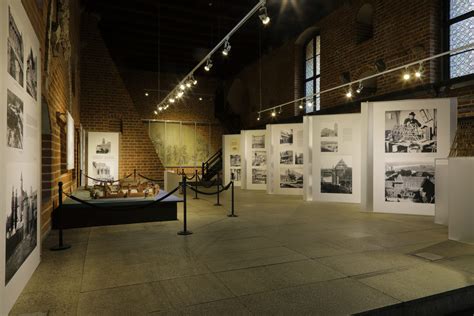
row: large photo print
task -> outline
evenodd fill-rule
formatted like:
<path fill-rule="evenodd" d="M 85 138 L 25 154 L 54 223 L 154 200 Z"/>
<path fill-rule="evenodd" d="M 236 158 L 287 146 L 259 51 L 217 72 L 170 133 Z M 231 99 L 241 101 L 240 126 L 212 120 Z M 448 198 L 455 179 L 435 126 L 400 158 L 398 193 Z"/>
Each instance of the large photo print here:
<path fill-rule="evenodd" d="M 17 25 L 13 15 L 10 7 L 8 7 L 9 19 L 9 31 L 8 35 L 7 56 L 7 69 L 9 74 L 23 87 L 24 85 L 24 51 L 23 34 L 19 29 Z"/>
<path fill-rule="evenodd" d="M 280 171 L 280 188 L 293 188 L 298 189 L 303 188 L 303 172 L 302 168 L 281 168 Z"/>
<path fill-rule="evenodd" d="M 7 90 L 7 129 L 6 133 L 7 141 L 7 146 L 12 148 L 23 149 L 24 125 L 24 110 L 23 101 L 19 98 L 13 93 L 9 90 Z"/>
<path fill-rule="evenodd" d="M 325 156 L 321 158 L 321 193 L 351 194 L 352 194 L 352 156 Z"/>
<path fill-rule="evenodd" d="M 437 152 L 437 109 L 422 109 L 419 110 L 389 111 L 385 112 L 385 153 L 433 153 Z"/>
<path fill-rule="evenodd" d="M 385 165 L 385 202 L 427 203 L 434 204 L 435 202 L 435 168 L 433 163 L 406 162 L 402 163 L 387 162 Z"/>

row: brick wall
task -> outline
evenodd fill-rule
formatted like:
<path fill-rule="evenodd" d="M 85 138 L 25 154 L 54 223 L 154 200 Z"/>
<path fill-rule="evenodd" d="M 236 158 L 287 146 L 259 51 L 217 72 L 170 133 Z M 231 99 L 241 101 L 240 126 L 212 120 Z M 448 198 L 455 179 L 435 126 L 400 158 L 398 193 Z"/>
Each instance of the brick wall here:
<path fill-rule="evenodd" d="M 21 0 L 40 42 L 42 75 L 42 99 L 43 107 L 47 105 L 47 111 L 43 111 L 43 124 L 48 126 L 43 126 L 42 139 L 42 200 L 40 221 L 42 238 L 49 232 L 51 225 L 51 212 L 58 202 L 57 182 L 62 181 L 66 191 L 74 189 L 76 185 L 76 170 L 67 171 L 61 163 L 61 141 L 65 136 L 62 127 L 64 116 L 58 117 L 58 113 L 65 114 L 71 104 L 71 113 L 75 121 L 75 126 L 79 127 L 79 104 L 80 100 L 79 92 L 72 96 L 69 83 L 75 82 L 77 92 L 80 84 L 78 71 L 71 72 L 70 62 L 60 55 L 51 57 L 47 72 L 44 71 L 46 56 L 46 35 L 48 12 L 50 0 L 40 2 L 32 0 Z M 76 65 L 80 65 L 79 46 L 79 0 L 70 0 L 70 35 L 72 59 Z M 72 73 L 76 76 L 75 80 L 70 81 Z M 79 140 L 75 138 L 76 144 Z M 49 121 L 49 125 L 44 123 Z"/>
<path fill-rule="evenodd" d="M 304 37 L 309 38 L 318 32 L 321 37 L 321 91 L 344 83 L 340 79 L 341 73 L 350 72 L 351 81 L 361 78 L 368 72 L 375 70 L 374 64 L 377 59 L 384 59 L 387 69 L 396 67 L 444 51 L 442 35 L 442 0 L 351 0 L 343 5 L 297 37 L 262 57 L 263 73 L 264 77 L 262 91 L 263 107 L 271 107 L 303 96 L 303 69 Z M 420 98 L 439 97 L 458 97 L 459 105 L 459 117 L 474 116 L 474 88 L 472 83 L 443 87 L 441 62 L 437 60 L 424 64 L 425 72 L 422 80 L 412 80 L 407 83 L 401 81 L 402 71 L 379 77 L 376 81 L 377 88 L 375 94 L 365 92 L 351 100 L 345 99 L 345 91 L 341 89 L 323 95 L 321 99 L 321 108 L 340 107 L 351 103 L 355 107 L 362 101 L 384 99 Z M 245 116 L 245 126 L 251 126 L 271 122 L 270 113 L 266 113 L 260 122 L 256 122 L 257 114 L 254 104 L 258 104 L 258 77 L 259 61 L 245 67 L 233 80 L 244 80 L 246 88 L 242 93 L 249 95 L 249 103 Z M 368 2 L 374 7 L 374 33 L 371 39 L 358 43 L 355 25 L 359 8 Z M 289 105 L 279 118 L 292 117 L 300 111 Z"/>

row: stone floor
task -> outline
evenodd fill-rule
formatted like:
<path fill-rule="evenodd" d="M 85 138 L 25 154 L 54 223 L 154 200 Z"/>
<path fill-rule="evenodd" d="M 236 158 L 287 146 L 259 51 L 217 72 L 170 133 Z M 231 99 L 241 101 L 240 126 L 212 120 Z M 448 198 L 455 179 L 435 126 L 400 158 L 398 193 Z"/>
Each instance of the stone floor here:
<path fill-rule="evenodd" d="M 300 197 L 270 196 L 262 192 L 236 190 L 236 208 L 239 218 L 227 218 L 229 196 L 222 197 L 223 207 L 215 207 L 210 199 L 189 200 L 188 226 L 195 234 L 188 236 L 179 236 L 175 233 L 182 228 L 182 221 L 98 227 L 65 231 L 65 239 L 74 246 L 66 252 L 51 252 L 43 249 L 42 262 L 20 297 L 12 311 L 14 315 L 26 313 L 80 315 L 132 315 L 151 314 L 155 315 L 196 314 L 214 315 L 311 314 L 350 314 L 421 297 L 465 286 L 474 283 L 474 246 L 447 240 L 447 227 L 433 224 L 433 217 L 363 213 L 358 209 L 358 205 L 303 202 Z M 43 245 L 46 250 L 57 241 L 53 232 Z"/>

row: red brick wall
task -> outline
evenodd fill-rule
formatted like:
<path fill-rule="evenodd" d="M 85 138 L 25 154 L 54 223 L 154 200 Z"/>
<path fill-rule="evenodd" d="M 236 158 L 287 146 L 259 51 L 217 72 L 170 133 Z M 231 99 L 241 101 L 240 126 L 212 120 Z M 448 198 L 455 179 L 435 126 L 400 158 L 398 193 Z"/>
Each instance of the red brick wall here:
<path fill-rule="evenodd" d="M 342 84 L 340 76 L 343 72 L 349 72 L 352 80 L 358 80 L 365 71 L 374 69 L 374 62 L 378 59 L 383 59 L 389 69 L 444 51 L 442 35 L 442 0 L 353 0 L 345 4 L 311 27 L 317 29 L 321 37 L 321 89 L 325 90 Z M 439 85 L 442 81 L 441 70 L 441 61 L 426 62 L 423 80 L 413 80 L 408 83 L 401 82 L 402 71 L 378 77 L 376 93 L 349 100 L 345 99 L 345 91 L 341 89 L 322 95 L 321 108 L 340 106 L 350 102 L 370 100 L 386 95 L 392 95 L 397 98 L 418 98 L 456 96 L 459 102 L 459 117 L 474 116 L 474 89 L 472 83 L 462 86 L 453 86 L 439 91 L 419 89 L 424 85 L 433 84 Z M 262 57 L 264 79 L 262 90 L 263 107 L 271 107 L 303 96 L 303 71 L 302 64 L 303 48 L 300 37 L 288 42 Z M 246 67 L 234 79 L 239 79 L 245 82 L 250 101 L 245 116 L 245 126 L 251 126 L 271 121 L 268 111 L 260 122 L 256 122 L 257 114 L 254 104 L 258 104 L 258 70 L 259 66 L 258 61 Z M 357 43 L 356 28 L 356 21 L 358 10 L 364 3 L 372 3 L 374 10 L 374 37 L 361 43 Z M 280 117 L 295 116 L 295 107 L 289 106 Z"/>
<path fill-rule="evenodd" d="M 69 93 L 70 89 L 69 83 L 71 74 L 69 63 L 63 56 L 51 57 L 48 72 L 44 71 L 46 52 L 46 36 L 47 12 L 50 0 L 43 0 L 42 6 L 38 6 L 38 1 L 32 0 L 21 0 L 24 6 L 40 42 L 42 75 L 42 101 L 47 103 L 50 126 L 50 131 L 43 126 L 42 147 L 42 200 L 40 221 L 42 237 L 44 237 L 51 227 L 51 213 L 58 200 L 57 183 L 61 180 L 64 184 L 64 189 L 68 191 L 75 188 L 76 184 L 75 170 L 67 171 L 61 164 L 61 137 L 65 137 L 64 132 L 61 136 L 61 121 L 57 117 L 57 113 L 66 113 L 70 102 L 72 107 L 72 114 L 75 121 L 75 126 L 79 127 L 79 104 L 80 98 L 78 92 L 73 96 Z M 80 64 L 79 47 L 79 15 L 80 9 L 78 0 L 70 0 L 70 37 L 72 52 L 72 59 Z M 76 71 L 76 91 L 79 90 L 80 83 L 78 71 Z"/>
<path fill-rule="evenodd" d="M 81 24 L 82 58 L 88 62 L 82 63 L 81 76 L 81 119 L 83 127 L 88 131 L 105 132 L 121 132 L 120 143 L 119 176 L 131 173 L 135 168 L 139 172 L 152 178 L 163 179 L 163 167 L 148 136 L 147 131 L 124 83 L 116 66 L 113 61 L 97 27 L 97 19 L 90 15 L 84 15 Z"/>

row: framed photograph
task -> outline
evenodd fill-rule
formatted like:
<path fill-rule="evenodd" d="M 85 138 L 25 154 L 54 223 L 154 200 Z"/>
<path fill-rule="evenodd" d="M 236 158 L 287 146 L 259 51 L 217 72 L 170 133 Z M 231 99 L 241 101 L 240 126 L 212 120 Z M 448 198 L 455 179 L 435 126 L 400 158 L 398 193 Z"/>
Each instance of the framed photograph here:
<path fill-rule="evenodd" d="M 24 110 L 23 101 L 12 92 L 9 90 L 7 90 L 7 129 L 6 133 L 7 141 L 7 146 L 11 148 L 23 149 L 24 127 Z"/>
<path fill-rule="evenodd" d="M 258 167 L 262 167 L 266 166 L 266 151 L 255 151 L 253 152 L 252 161 L 252 166 Z"/>
<path fill-rule="evenodd" d="M 234 155 L 230 155 L 230 166 L 233 167 L 240 167 L 241 165 L 241 156 L 240 154 L 236 154 Z"/>
<path fill-rule="evenodd" d="M 320 136 L 323 137 L 337 137 L 338 135 L 338 125 L 335 121 L 334 123 L 328 122 L 323 122 L 321 127 L 321 131 Z"/>
<path fill-rule="evenodd" d="M 286 130 L 282 130 L 280 133 L 280 144 L 286 144 L 290 145 L 293 144 L 294 139 L 294 133 L 293 129 L 288 129 Z"/>
<path fill-rule="evenodd" d="M 266 170 L 264 169 L 252 169 L 252 184 L 266 184 Z"/>
<path fill-rule="evenodd" d="M 321 141 L 321 152 L 338 152 L 338 141 L 334 141 L 330 140 L 331 141 Z"/>
<path fill-rule="evenodd" d="M 252 148 L 255 149 L 261 149 L 265 148 L 265 135 L 257 135 L 259 136 L 252 135 Z"/>
<path fill-rule="evenodd" d="M 280 164 L 293 164 L 293 150 L 285 150 L 280 152 Z"/>
<path fill-rule="evenodd" d="M 299 189 L 303 188 L 303 172 L 302 168 L 281 168 L 280 171 L 280 188 L 290 188 Z"/>
<path fill-rule="evenodd" d="M 231 180 L 236 181 L 241 181 L 241 169 L 237 168 L 231 168 L 230 171 L 231 176 Z"/>
<path fill-rule="evenodd" d="M 24 84 L 24 50 L 23 33 L 18 27 L 10 7 L 8 7 L 9 19 L 9 28 L 7 48 L 7 58 L 8 62 L 7 66 L 7 70 L 11 77 L 13 77 L 23 88 Z"/>
<path fill-rule="evenodd" d="M 295 155 L 295 164 L 298 165 L 303 165 L 304 163 L 303 157 L 303 153 L 301 152 L 296 152 Z"/>
<path fill-rule="evenodd" d="M 352 194 L 352 156 L 325 156 L 321 158 L 321 193 L 351 194 Z"/>

